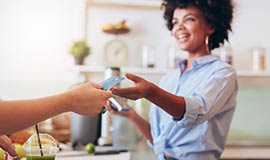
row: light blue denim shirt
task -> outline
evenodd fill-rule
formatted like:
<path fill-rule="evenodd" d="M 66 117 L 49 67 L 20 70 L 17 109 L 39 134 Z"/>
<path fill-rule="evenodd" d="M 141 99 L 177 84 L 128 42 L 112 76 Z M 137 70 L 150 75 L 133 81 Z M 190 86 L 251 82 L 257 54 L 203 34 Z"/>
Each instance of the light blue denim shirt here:
<path fill-rule="evenodd" d="M 191 68 L 182 72 L 185 66 L 185 62 L 180 63 L 180 69 L 178 69 L 169 73 L 162 78 L 159 86 L 163 89 L 171 93 L 184 97 L 186 105 L 186 111 L 182 120 L 176 120 L 170 115 L 159 107 L 152 104 L 149 113 L 149 120 L 151 128 L 151 132 L 153 139 L 153 144 L 148 143 L 154 150 L 159 159 L 164 159 L 164 152 L 172 156 L 176 159 L 187 160 L 218 160 L 223 150 L 226 139 L 234 112 L 236 104 L 236 97 L 238 89 L 237 83 L 236 72 L 232 67 L 215 56 L 211 55 L 196 58 Z"/>

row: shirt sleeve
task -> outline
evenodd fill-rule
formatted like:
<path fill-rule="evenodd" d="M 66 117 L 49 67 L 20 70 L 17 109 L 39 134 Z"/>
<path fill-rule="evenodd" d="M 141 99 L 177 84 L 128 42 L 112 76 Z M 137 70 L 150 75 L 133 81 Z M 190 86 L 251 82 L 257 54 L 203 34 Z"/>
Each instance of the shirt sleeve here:
<path fill-rule="evenodd" d="M 190 96 L 186 96 L 184 97 L 186 105 L 186 111 L 184 115 L 183 119 L 178 121 L 173 119 L 179 127 L 188 127 L 196 125 L 201 123 L 214 117 L 217 113 L 221 112 L 226 109 L 224 106 L 230 97 L 237 88 L 236 74 L 234 68 L 223 68 L 213 73 L 199 86 L 194 90 Z"/>
<path fill-rule="evenodd" d="M 147 145 L 148 145 L 152 150 L 154 146 L 153 145 L 149 140 L 146 140 Z"/>

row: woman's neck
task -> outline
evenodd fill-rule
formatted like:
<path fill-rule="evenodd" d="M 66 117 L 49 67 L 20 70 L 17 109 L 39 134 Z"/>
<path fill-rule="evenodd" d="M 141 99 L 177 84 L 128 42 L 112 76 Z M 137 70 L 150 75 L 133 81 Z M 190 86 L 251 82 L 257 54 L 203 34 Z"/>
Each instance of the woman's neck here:
<path fill-rule="evenodd" d="M 196 58 L 201 57 L 206 55 L 210 55 L 212 53 L 210 53 L 205 50 L 205 51 L 194 53 L 188 53 L 188 57 L 187 61 L 186 68 L 187 69 L 191 68 L 193 63 Z"/>

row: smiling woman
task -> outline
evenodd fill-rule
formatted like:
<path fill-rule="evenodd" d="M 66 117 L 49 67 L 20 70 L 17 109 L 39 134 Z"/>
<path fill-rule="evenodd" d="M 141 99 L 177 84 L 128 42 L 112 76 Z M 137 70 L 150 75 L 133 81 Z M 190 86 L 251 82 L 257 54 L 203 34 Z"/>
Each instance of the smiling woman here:
<path fill-rule="evenodd" d="M 208 45 L 209 37 L 215 30 L 215 28 L 207 23 L 204 17 L 203 18 L 203 13 L 195 7 L 189 7 L 185 9 L 175 9 L 174 14 L 172 21 L 172 33 L 173 35 L 176 39 L 179 46 L 182 50 L 187 50 L 191 53 L 195 55 L 198 50 L 198 47 L 205 47 L 203 46 L 198 46 L 201 44 L 206 42 L 207 44 Z M 206 51 L 207 49 L 209 53 L 209 45 L 206 49 Z"/>
<path fill-rule="evenodd" d="M 226 139 L 236 104 L 236 97 L 238 89 L 236 76 L 236 72 L 232 66 L 227 64 L 211 53 L 212 50 L 221 46 L 228 38 L 228 33 L 231 29 L 231 24 L 233 12 L 232 0 L 209 0 L 205 1 L 197 0 L 163 0 L 164 12 L 164 17 L 167 23 L 167 27 L 171 32 L 179 48 L 189 53 L 187 59 L 181 61 L 177 69 L 169 73 L 162 78 L 158 86 L 141 77 L 131 74 L 126 74 L 127 78 L 134 82 L 134 86 L 126 88 L 112 88 L 113 94 L 135 100 L 141 98 L 145 98 L 152 103 L 149 113 L 149 122 L 140 117 L 132 108 L 127 112 L 110 112 L 117 115 L 126 117 L 134 123 L 140 130 L 148 141 L 149 146 L 152 147 L 159 160 L 170 159 L 198 159 L 202 160 L 219 159 L 224 148 Z"/>

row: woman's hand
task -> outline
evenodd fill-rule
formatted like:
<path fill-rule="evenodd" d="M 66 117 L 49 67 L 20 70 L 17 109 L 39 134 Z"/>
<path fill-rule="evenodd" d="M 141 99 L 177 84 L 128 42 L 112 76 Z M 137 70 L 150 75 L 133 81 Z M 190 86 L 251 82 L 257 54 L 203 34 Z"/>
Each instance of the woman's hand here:
<path fill-rule="evenodd" d="M 13 159 L 17 159 L 15 158 L 18 157 L 18 156 L 13 145 L 11 140 L 10 139 L 10 138 L 5 135 L 1 135 L 3 136 L 0 136 L 0 149 L 1 147 L 4 151 L 8 152 L 9 155 L 13 157 Z"/>
<path fill-rule="evenodd" d="M 109 100 L 106 104 L 106 107 L 108 111 L 112 114 L 128 118 L 129 119 L 135 115 L 136 113 L 134 109 L 133 108 L 129 108 L 129 110 L 127 111 L 115 111 L 111 106 Z"/>
<path fill-rule="evenodd" d="M 137 99 L 145 97 L 145 98 L 149 96 L 147 95 L 150 95 L 152 91 L 152 89 L 155 85 L 152 83 L 138 76 L 131 74 L 127 73 L 126 76 L 129 79 L 135 83 L 135 85 L 134 87 L 122 88 L 112 88 L 111 90 L 113 94 L 123 97 L 128 98 L 133 100 L 137 100 Z"/>
<path fill-rule="evenodd" d="M 112 94 L 110 90 L 106 91 L 101 90 L 102 86 L 101 85 L 88 82 L 87 83 L 80 85 L 74 88 L 69 91 L 69 95 L 71 95 L 71 108 L 70 110 L 79 114 L 91 116 L 94 116 L 101 112 L 101 111 L 109 98 L 113 95 Z"/>

